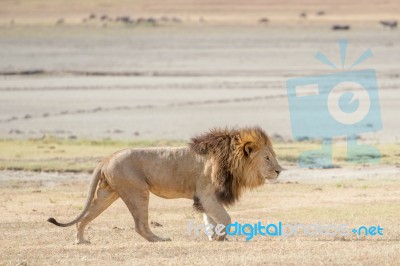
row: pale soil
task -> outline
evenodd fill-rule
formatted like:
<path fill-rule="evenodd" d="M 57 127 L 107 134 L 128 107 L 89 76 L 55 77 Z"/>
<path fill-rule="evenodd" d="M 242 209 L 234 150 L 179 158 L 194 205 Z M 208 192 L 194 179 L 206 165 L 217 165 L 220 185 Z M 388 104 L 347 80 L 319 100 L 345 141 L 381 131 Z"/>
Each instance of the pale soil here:
<path fill-rule="evenodd" d="M 400 259 L 400 224 L 398 219 L 400 212 L 400 188 L 399 184 L 400 172 L 398 167 L 381 166 L 350 169 L 309 170 L 292 169 L 283 173 L 279 183 L 274 185 L 268 184 L 257 190 L 246 194 L 239 204 L 229 210 L 233 220 L 242 223 L 271 222 L 319 224 L 347 224 L 351 226 L 372 225 L 381 225 L 384 229 L 384 236 L 374 237 L 304 237 L 300 235 L 284 239 L 277 237 L 256 237 L 247 243 L 242 237 L 235 237 L 224 243 L 209 242 L 205 236 L 194 237 L 187 234 L 187 224 L 193 218 L 198 224 L 203 220 L 191 207 L 192 201 L 183 199 L 167 200 L 152 196 L 150 206 L 150 219 L 163 225 L 152 229 L 158 235 L 171 237 L 173 242 L 163 243 L 148 243 L 133 231 L 134 222 L 123 203 L 120 199 L 90 225 L 86 235 L 93 243 L 88 245 L 74 245 L 75 227 L 59 228 L 45 221 L 51 215 L 62 221 L 70 220 L 80 211 L 85 200 L 87 187 L 90 177 L 86 174 L 71 174 L 14 172 L 0 171 L 0 207 L 1 211 L 0 230 L 2 236 L 0 243 L 0 264 L 9 265 L 24 263 L 28 265 L 49 264 L 69 265 L 118 264 L 126 265 L 139 264 L 165 264 L 170 265 L 218 263 L 238 265 L 249 264 L 327 265 L 350 264 L 361 264 L 396 265 Z"/>
<path fill-rule="evenodd" d="M 123 139 L 188 139 L 193 135 L 215 126 L 235 126 L 260 125 L 272 135 L 277 133 L 287 139 L 291 137 L 291 129 L 286 88 L 287 78 L 334 73 L 347 70 L 334 70 L 313 58 L 317 51 L 322 51 L 336 64 L 341 65 L 337 40 L 344 38 L 349 39 L 346 66 L 350 65 L 369 47 L 374 56 L 351 70 L 375 69 L 377 74 L 383 129 L 375 133 L 366 133 L 362 137 L 381 142 L 399 142 L 398 120 L 400 95 L 398 90 L 400 65 L 399 35 L 397 30 L 382 29 L 379 24 L 368 28 L 362 27 L 346 32 L 336 32 L 324 27 L 302 27 L 298 28 L 247 26 L 186 27 L 125 28 L 117 27 L 103 28 L 76 26 L 46 27 L 33 26 L 25 27 L 0 28 L 0 110 L 0 138 L 40 137 L 46 134 L 67 137 L 73 136 L 92 139 L 109 137 Z M 36 75 L 24 75 L 23 71 L 44 71 Z"/>
<path fill-rule="evenodd" d="M 3 0 L 0 5 L 0 22 L 8 23 L 12 20 L 17 24 L 35 23 L 48 24 L 53 24 L 60 19 L 64 19 L 64 23 L 82 23 L 83 18 L 88 18 L 89 14 L 104 15 L 114 18 L 118 16 L 130 16 L 136 19 L 143 17 L 161 18 L 160 17 L 178 18 L 185 24 L 256 24 L 260 18 L 269 18 L 269 24 L 284 24 L 341 23 L 346 22 L 362 24 L 366 22 L 374 22 L 384 19 L 398 19 L 400 8 L 396 0 L 381 1 L 377 0 L 367 0 L 350 2 L 346 0 L 328 0 L 324 1 L 312 0 L 285 0 L 281 1 L 273 0 L 222 0 L 218 1 L 210 0 L 203 1 L 193 0 L 138 0 L 134 1 L 124 0 L 104 0 L 100 1 L 90 0 L 69 0 L 67 6 L 63 0 L 22 0 L 18 1 L 8 0 Z M 307 18 L 299 17 L 302 12 L 307 13 Z"/>

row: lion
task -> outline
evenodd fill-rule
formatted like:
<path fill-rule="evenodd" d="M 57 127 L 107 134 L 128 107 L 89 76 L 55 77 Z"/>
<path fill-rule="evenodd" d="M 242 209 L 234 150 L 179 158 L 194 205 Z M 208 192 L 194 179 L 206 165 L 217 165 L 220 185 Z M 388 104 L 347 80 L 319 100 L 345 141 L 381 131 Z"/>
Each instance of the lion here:
<path fill-rule="evenodd" d="M 53 217 L 47 220 L 58 226 L 65 227 L 77 224 L 76 244 L 90 243 L 84 239 L 84 230 L 87 225 L 111 205 L 116 199 L 121 198 L 127 206 L 135 222 L 135 231 L 145 239 L 152 242 L 161 241 L 170 241 L 170 238 L 163 238 L 156 235 L 150 230 L 148 218 L 149 192 L 166 199 L 183 198 L 192 199 L 194 208 L 203 214 L 205 223 L 214 225 L 220 224 L 227 225 L 231 223 L 231 219 L 225 208 L 237 202 L 244 191 L 258 187 L 264 184 L 266 180 L 276 181 L 282 169 L 278 162 L 269 137 L 260 127 L 231 129 L 217 128 L 192 138 L 187 146 L 181 147 L 137 148 L 121 150 L 102 160 L 93 171 L 93 176 L 85 206 L 82 211 L 73 221 L 66 223 L 59 223 Z M 224 240 L 225 236 L 214 236 L 209 240 Z"/>

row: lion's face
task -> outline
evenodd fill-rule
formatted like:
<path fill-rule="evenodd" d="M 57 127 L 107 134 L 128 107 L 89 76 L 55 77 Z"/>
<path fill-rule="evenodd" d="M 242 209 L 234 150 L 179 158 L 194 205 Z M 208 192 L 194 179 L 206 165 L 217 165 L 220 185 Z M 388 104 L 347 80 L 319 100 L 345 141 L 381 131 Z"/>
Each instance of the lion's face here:
<path fill-rule="evenodd" d="M 250 183 L 250 187 L 257 186 L 264 184 L 266 180 L 272 183 L 276 182 L 277 179 L 280 173 L 283 169 L 282 168 L 277 161 L 275 153 L 270 145 L 265 145 L 257 150 L 252 150 L 248 155 L 247 161 L 248 161 L 246 169 L 244 169 L 244 176 L 248 177 L 246 181 Z"/>
<path fill-rule="evenodd" d="M 279 175 L 282 170 L 282 168 L 279 164 L 273 151 L 272 148 L 266 147 L 261 151 L 258 159 L 260 160 L 260 167 L 259 172 L 261 176 L 265 180 L 271 180 L 273 181 L 277 179 Z"/>

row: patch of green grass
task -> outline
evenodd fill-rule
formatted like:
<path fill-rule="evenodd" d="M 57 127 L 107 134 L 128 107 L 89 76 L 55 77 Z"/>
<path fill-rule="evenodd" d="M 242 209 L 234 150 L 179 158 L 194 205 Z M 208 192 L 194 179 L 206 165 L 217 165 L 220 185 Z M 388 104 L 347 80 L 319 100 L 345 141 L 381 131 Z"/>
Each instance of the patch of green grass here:
<path fill-rule="evenodd" d="M 103 140 L 71 139 L 63 139 L 50 136 L 46 136 L 45 138 L 20 140 L 12 139 L 0 139 L 0 170 L 4 169 L 15 170 L 75 172 L 91 172 L 100 159 L 116 151 L 126 148 L 144 147 L 165 146 L 178 146 L 185 145 L 186 141 L 167 141 L 163 140 L 145 141 L 128 141 L 104 139 Z M 284 164 L 297 164 L 298 157 L 302 152 L 310 150 L 316 150 L 320 148 L 320 144 L 316 142 L 275 142 L 274 147 L 280 161 Z M 400 158 L 400 143 L 376 145 L 382 154 L 381 163 L 386 164 L 397 164 Z M 333 162 L 335 166 L 349 166 L 354 165 L 346 161 L 346 146 L 342 144 L 335 145 L 333 156 Z"/>
<path fill-rule="evenodd" d="M 178 146 L 186 144 L 181 141 L 122 141 L 105 139 L 103 140 L 78 140 L 62 139 L 48 136 L 42 139 L 14 140 L 4 139 L 0 140 L 0 169 L 19 170 L 42 171 L 80 172 L 87 171 L 92 171 L 98 161 L 102 158 L 116 151 L 127 148 L 163 146 Z"/>

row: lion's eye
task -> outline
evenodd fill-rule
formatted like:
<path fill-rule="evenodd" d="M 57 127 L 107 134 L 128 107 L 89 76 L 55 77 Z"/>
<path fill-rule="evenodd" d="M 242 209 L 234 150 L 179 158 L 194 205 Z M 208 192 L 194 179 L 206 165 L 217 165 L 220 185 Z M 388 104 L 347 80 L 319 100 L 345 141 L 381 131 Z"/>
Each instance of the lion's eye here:
<path fill-rule="evenodd" d="M 270 161 L 270 160 L 269 156 L 266 156 L 266 160 L 269 161 Z"/>

